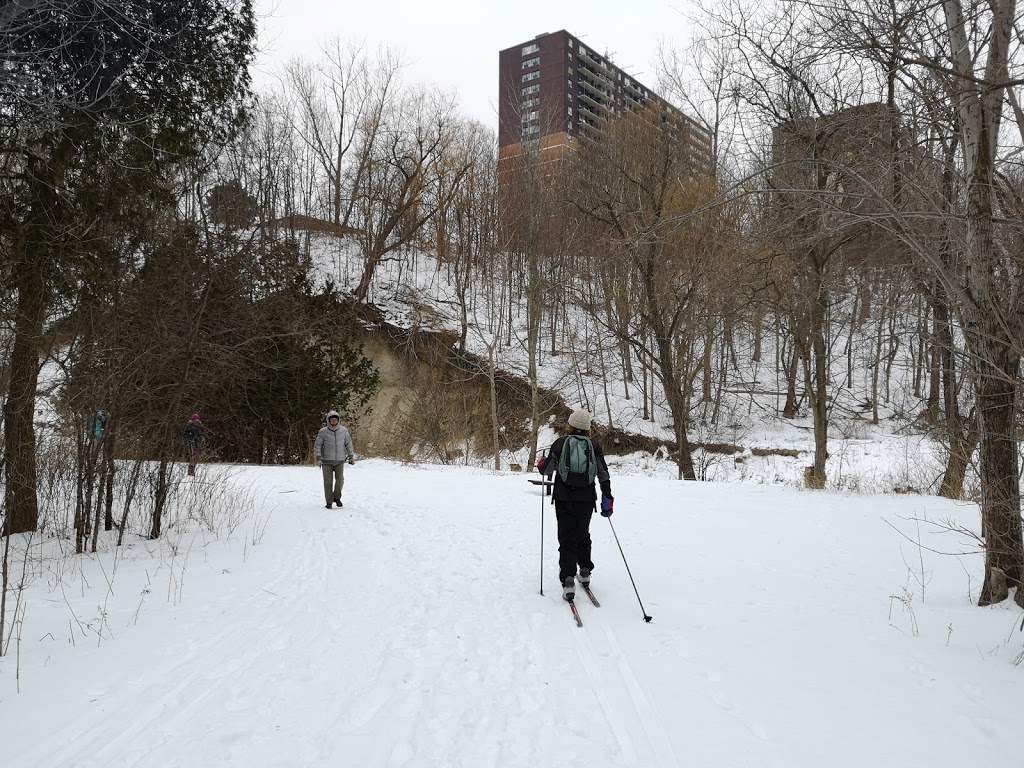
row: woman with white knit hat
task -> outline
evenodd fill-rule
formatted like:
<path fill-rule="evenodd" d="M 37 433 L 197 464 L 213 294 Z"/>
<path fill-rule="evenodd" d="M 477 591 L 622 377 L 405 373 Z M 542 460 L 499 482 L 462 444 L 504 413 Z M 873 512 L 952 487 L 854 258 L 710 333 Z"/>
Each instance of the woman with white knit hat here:
<path fill-rule="evenodd" d="M 563 599 L 572 602 L 575 596 L 575 581 L 577 574 L 582 585 L 589 585 L 594 565 L 591 558 L 592 545 L 589 528 L 596 501 L 596 484 L 600 485 L 602 496 L 602 515 L 610 517 L 613 507 L 609 473 L 602 448 L 591 436 L 591 415 L 587 410 L 577 409 L 569 416 L 567 434 L 557 439 L 552 446 L 547 457 L 538 463 L 538 470 L 549 476 L 554 475 L 553 498 L 557 517 L 559 549 L 559 579 L 563 589 Z"/>

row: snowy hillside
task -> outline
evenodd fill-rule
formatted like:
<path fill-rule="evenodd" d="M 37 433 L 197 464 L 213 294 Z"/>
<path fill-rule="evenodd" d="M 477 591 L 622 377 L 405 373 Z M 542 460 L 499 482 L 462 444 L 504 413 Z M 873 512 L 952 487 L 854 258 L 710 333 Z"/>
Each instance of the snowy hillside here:
<path fill-rule="evenodd" d="M 438 766 L 600 766 L 945 767 L 1017 764 L 1022 641 L 1016 607 L 975 608 L 982 559 L 970 551 L 970 539 L 914 519 L 975 525 L 977 508 L 926 497 L 853 497 L 764 486 L 687 483 L 640 475 L 638 467 L 611 464 L 617 511 L 612 519 L 651 623 L 646 624 L 608 523 L 594 518 L 594 589 L 603 606 L 578 601 L 584 627 L 578 630 L 555 588 L 555 530 L 550 505 L 545 508 L 544 596 L 540 596 L 541 495 L 522 475 L 367 460 L 348 470 L 344 510 L 322 508 L 319 471 L 312 468 L 209 468 L 196 485 L 226 471 L 232 488 L 218 526 L 179 518 L 161 543 L 135 540 L 117 555 L 61 556 L 54 541 L 33 544 L 23 623 L 0 669 L 0 722 L 4 723 L 3 764 L 12 768 L 116 766 Z"/>
<path fill-rule="evenodd" d="M 833 404 L 830 410 L 828 488 L 859 493 L 895 492 L 935 492 L 944 469 L 944 450 L 912 423 L 924 405 L 906 380 L 916 327 L 904 328 L 893 386 L 879 405 L 880 423 L 875 425 L 861 404 L 870 391 L 871 357 L 876 345 L 873 326 L 869 325 L 851 332 L 852 353 L 840 354 L 842 339 L 835 339 Z M 741 354 L 737 359 L 739 370 L 728 369 L 729 380 L 721 382 L 722 409 L 697 403 L 691 416 L 691 441 L 737 445 L 744 449 L 737 454 L 694 451 L 698 479 L 804 486 L 804 469 L 813 459 L 813 422 L 806 410 L 794 419 L 781 418 L 786 386 L 772 366 L 772 340 L 766 331 L 762 364 Z M 616 342 L 598 329 L 568 291 L 561 340 L 566 348 L 551 356 L 547 339 L 538 358 L 539 385 L 559 392 L 570 408 L 587 407 L 599 424 L 666 441 L 675 439 L 661 386 L 653 384 L 655 406 L 650 420 L 643 419 L 637 382 L 627 386 L 621 368 L 615 365 Z M 427 253 L 415 252 L 378 267 L 369 298 L 390 322 L 400 327 L 458 332 L 458 303 L 449 268 Z M 362 271 L 362 258 L 350 241 L 326 236 L 311 236 L 307 244 L 321 279 L 328 279 L 343 290 L 353 288 Z M 527 311 L 525 301 L 514 302 L 514 331 L 496 348 L 497 366 L 526 379 L 528 366 L 525 348 Z M 496 310 L 485 279 L 477 278 L 481 293 L 474 296 L 466 347 L 481 357 L 488 356 L 484 344 L 492 341 L 491 320 Z M 676 470 L 672 462 L 658 462 L 649 456 L 637 458 L 643 472 L 675 477 Z M 529 462 L 524 449 L 517 454 L 503 457 L 505 466 Z M 541 446 L 551 442 L 556 433 L 549 430 L 541 434 Z M 968 493 L 975 488 L 973 470 L 968 475 Z M 737 328 L 737 344 L 751 344 Z M 478 464 L 487 465 L 491 459 L 477 457 Z"/>

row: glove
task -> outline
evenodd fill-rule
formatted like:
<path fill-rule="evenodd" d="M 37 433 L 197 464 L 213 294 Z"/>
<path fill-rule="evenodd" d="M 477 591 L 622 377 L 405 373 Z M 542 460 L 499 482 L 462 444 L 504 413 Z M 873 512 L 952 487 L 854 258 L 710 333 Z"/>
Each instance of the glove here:
<path fill-rule="evenodd" d="M 538 472 L 542 474 L 544 473 L 544 469 L 547 463 L 547 457 L 542 456 L 537 460 L 536 467 Z"/>
<path fill-rule="evenodd" d="M 602 495 L 601 504 L 601 516 L 610 518 L 613 513 L 613 506 L 614 498 L 608 495 Z"/>
<path fill-rule="evenodd" d="M 354 465 L 355 461 L 353 460 L 355 459 L 350 457 L 347 463 L 350 465 Z"/>

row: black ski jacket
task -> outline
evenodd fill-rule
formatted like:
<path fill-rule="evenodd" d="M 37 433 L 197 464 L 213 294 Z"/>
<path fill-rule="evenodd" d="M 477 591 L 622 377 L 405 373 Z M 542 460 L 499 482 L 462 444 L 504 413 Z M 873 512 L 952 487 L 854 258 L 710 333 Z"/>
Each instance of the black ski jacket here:
<path fill-rule="evenodd" d="M 557 471 L 561 453 L 567 437 L 563 436 L 557 439 L 549 449 L 548 457 L 544 466 L 543 474 L 549 477 L 554 476 L 554 485 L 552 497 L 555 501 L 592 502 L 596 500 L 596 487 L 599 483 L 602 494 L 611 497 L 610 477 L 602 448 L 598 441 L 591 437 L 598 468 L 596 482 L 584 488 L 572 488 L 563 483 Z"/>

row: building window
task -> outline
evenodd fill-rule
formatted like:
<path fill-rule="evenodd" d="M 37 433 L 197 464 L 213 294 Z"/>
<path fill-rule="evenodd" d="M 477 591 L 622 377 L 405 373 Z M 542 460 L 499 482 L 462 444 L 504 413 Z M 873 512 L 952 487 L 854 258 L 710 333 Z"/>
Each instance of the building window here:
<path fill-rule="evenodd" d="M 572 67 L 568 67 L 567 70 L 568 75 L 571 76 L 572 76 L 574 72 Z"/>
<path fill-rule="evenodd" d="M 527 96 L 539 92 L 540 88 L 539 83 L 534 85 L 528 86 L 521 89 L 521 96 Z"/>
<path fill-rule="evenodd" d="M 524 47 L 523 46 L 521 55 L 525 56 L 539 51 L 539 44 L 535 43 Z"/>
<path fill-rule="evenodd" d="M 567 80 L 567 87 L 570 89 L 572 89 L 573 85 L 573 81 L 571 80 Z"/>
<path fill-rule="evenodd" d="M 573 113 L 573 108 L 570 106 L 567 107 L 568 113 L 568 114 L 570 117 Z"/>
<path fill-rule="evenodd" d="M 541 76 L 539 71 L 534 71 L 522 75 L 521 82 L 525 83 L 537 79 Z"/>
<path fill-rule="evenodd" d="M 529 59 L 522 62 L 521 69 L 528 69 L 532 67 L 540 64 L 540 57 L 538 56 Z"/>

